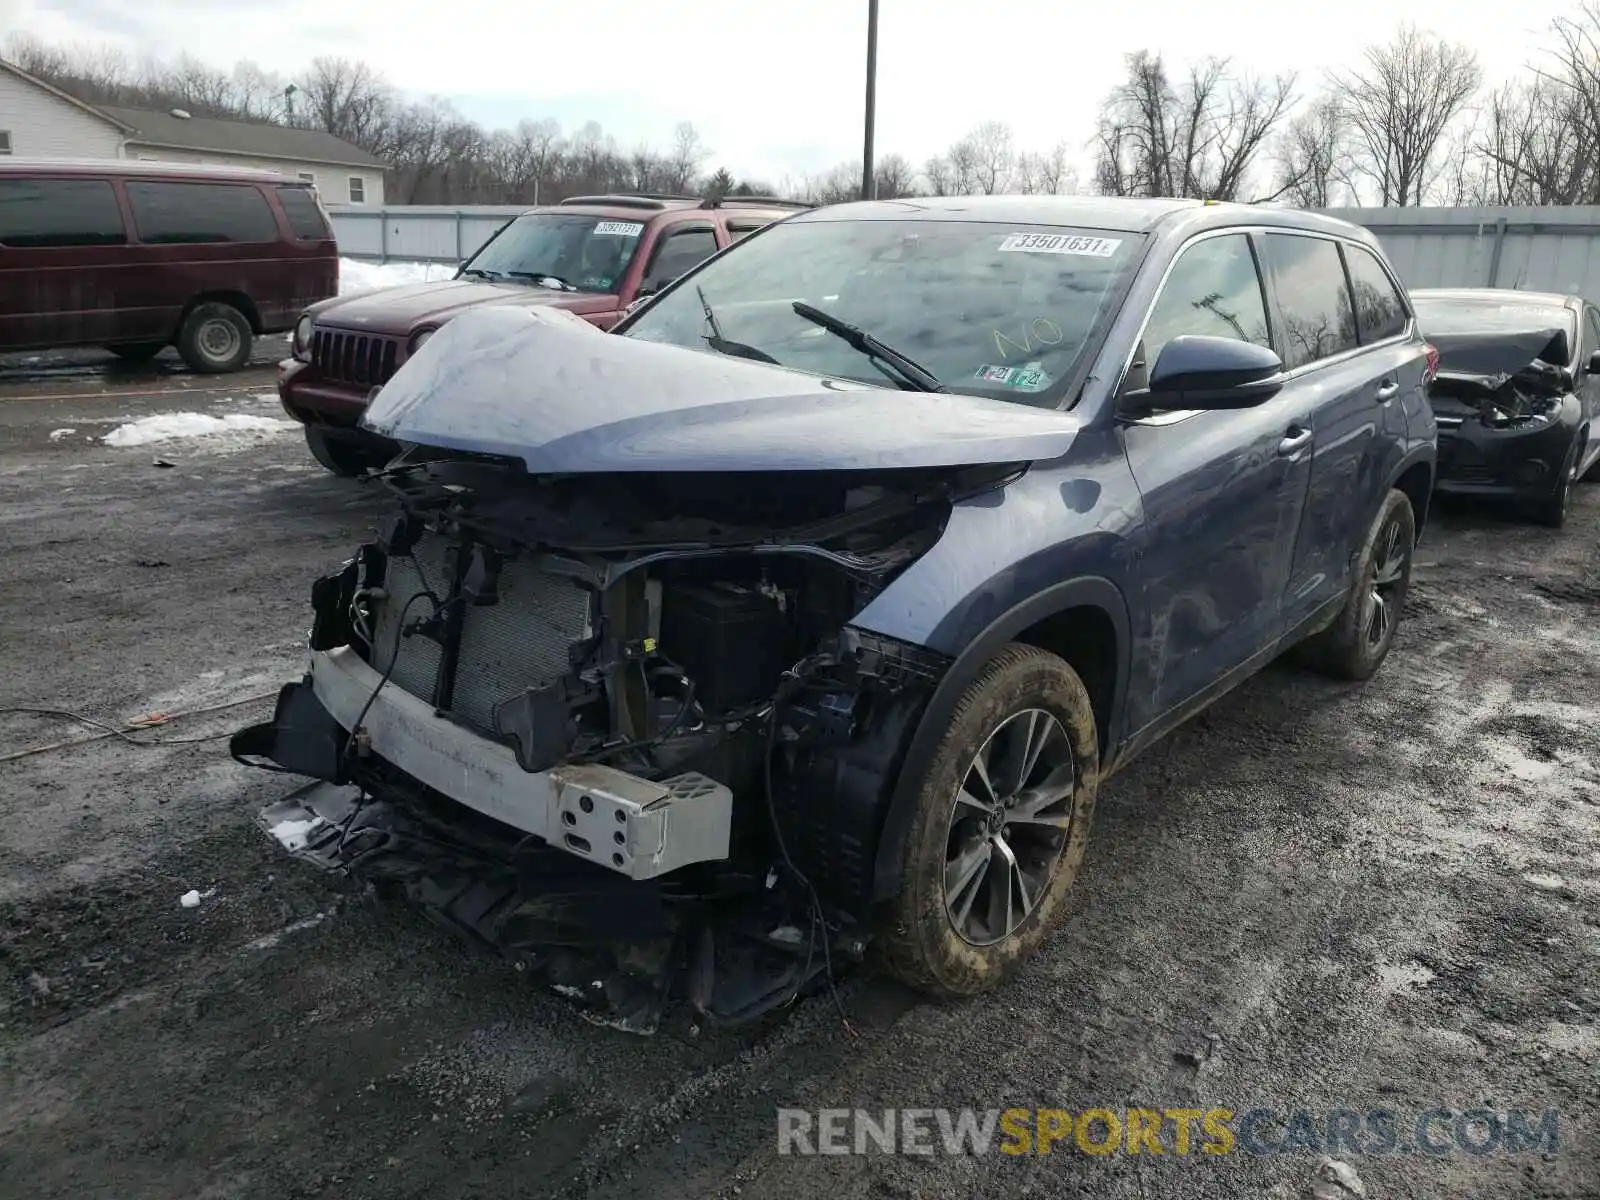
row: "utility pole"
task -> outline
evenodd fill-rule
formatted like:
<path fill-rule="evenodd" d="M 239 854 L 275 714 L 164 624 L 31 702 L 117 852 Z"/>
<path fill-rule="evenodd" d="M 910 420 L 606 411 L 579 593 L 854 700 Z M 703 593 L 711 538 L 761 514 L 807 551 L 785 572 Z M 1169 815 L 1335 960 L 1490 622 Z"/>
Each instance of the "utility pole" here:
<path fill-rule="evenodd" d="M 863 169 L 861 196 L 863 200 L 875 199 L 874 140 L 878 11 L 878 0 L 868 0 L 868 20 Z"/>

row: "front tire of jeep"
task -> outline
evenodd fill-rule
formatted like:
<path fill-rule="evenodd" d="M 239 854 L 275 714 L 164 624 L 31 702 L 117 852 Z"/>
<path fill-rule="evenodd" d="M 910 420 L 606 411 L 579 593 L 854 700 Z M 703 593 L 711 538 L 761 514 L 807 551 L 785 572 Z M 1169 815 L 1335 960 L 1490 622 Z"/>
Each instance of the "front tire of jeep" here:
<path fill-rule="evenodd" d="M 384 461 L 383 455 L 362 445 L 358 439 L 307 425 L 305 429 L 305 437 L 309 450 L 318 463 L 333 474 L 343 477 L 357 477 L 367 470 L 382 465 Z"/>
<path fill-rule="evenodd" d="M 1391 647 L 1407 594 L 1416 539 L 1415 516 L 1408 496 L 1395 488 L 1389 492 L 1366 537 L 1346 602 L 1332 625 L 1301 644 L 1300 655 L 1307 666 L 1336 678 L 1358 681 L 1370 678 L 1381 666 Z"/>
<path fill-rule="evenodd" d="M 1098 736 L 1091 700 L 1080 678 L 1065 661 L 1036 647 L 1011 643 L 981 670 L 959 698 L 949 725 L 922 773 L 917 811 L 903 849 L 900 890 L 876 940 L 885 966 L 906 984 L 938 998 L 971 996 L 993 988 L 1017 971 L 1065 915 L 1064 903 L 1075 882 L 1088 841 L 1099 780 Z"/>

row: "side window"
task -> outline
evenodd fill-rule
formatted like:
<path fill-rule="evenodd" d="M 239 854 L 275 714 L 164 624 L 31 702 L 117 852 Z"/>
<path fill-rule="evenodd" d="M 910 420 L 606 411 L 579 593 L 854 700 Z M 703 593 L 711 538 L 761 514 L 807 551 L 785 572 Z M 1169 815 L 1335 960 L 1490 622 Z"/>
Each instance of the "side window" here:
<path fill-rule="evenodd" d="M 326 240 L 332 237 L 313 192 L 309 187 L 278 187 L 277 194 L 295 237 L 302 240 Z"/>
<path fill-rule="evenodd" d="M 1268 234 L 1263 237 L 1266 265 L 1271 275 L 1282 318 L 1280 356 L 1289 370 L 1350 350 L 1358 344 L 1355 321 L 1337 244 L 1325 238 L 1283 234 Z"/>
<path fill-rule="evenodd" d="M 762 228 L 771 222 L 764 220 L 741 219 L 737 220 L 731 219 L 726 222 L 731 243 L 735 242 Z"/>
<path fill-rule="evenodd" d="M 1586 324 L 1585 339 L 1588 351 L 1584 359 L 1600 350 L 1600 312 L 1595 307 L 1585 305 Z"/>
<path fill-rule="evenodd" d="M 270 242 L 278 240 L 278 227 L 264 195 L 250 184 L 129 182 L 125 186 L 141 242 L 157 244 L 253 242 Z"/>
<path fill-rule="evenodd" d="M 659 290 L 713 254 L 717 249 L 714 231 L 708 227 L 680 230 L 668 233 L 656 247 L 652 260 L 641 285 L 642 289 Z"/>
<path fill-rule="evenodd" d="M 122 245 L 127 240 L 122 218 L 111 183 L 103 180 L 33 180 L 12 178 L 0 180 L 0 244 L 13 247 L 45 248 L 83 246 Z"/>
<path fill-rule="evenodd" d="M 1165 282 L 1147 324 L 1143 342 L 1143 361 L 1146 373 L 1154 367 L 1165 344 L 1178 335 L 1202 335 L 1235 339 L 1269 347 L 1270 339 L 1263 290 L 1248 236 L 1242 233 L 1211 237 L 1184 249 Z M 1144 386 L 1142 378 L 1133 386 Z"/>
<path fill-rule="evenodd" d="M 1353 296 L 1358 334 L 1362 344 L 1369 344 L 1398 335 L 1404 331 L 1408 318 L 1406 304 L 1393 281 L 1373 254 L 1361 247 L 1345 243 L 1343 250 Z"/>

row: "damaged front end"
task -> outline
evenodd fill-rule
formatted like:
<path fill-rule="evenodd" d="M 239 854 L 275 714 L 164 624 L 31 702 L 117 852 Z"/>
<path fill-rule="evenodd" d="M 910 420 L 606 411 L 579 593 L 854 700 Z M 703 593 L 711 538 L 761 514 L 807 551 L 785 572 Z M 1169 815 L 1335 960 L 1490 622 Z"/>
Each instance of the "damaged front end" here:
<path fill-rule="evenodd" d="M 1517 332 L 1435 335 L 1432 339 L 1440 354 L 1440 368 L 1430 388 L 1430 399 L 1439 431 L 1439 488 L 1464 492 L 1542 495 L 1555 485 L 1582 411 L 1574 392 L 1567 333 L 1554 328 Z"/>
<path fill-rule="evenodd" d="M 419 463 L 402 459 L 382 475 L 402 507 L 384 534 L 314 587 L 310 671 L 282 690 L 274 719 L 234 735 L 234 757 L 317 780 L 262 812 L 260 824 L 298 858 L 404 894 L 440 923 L 543 977 L 599 1020 L 641 1033 L 653 1030 L 668 999 L 680 998 L 711 1022 L 739 1023 L 787 1003 L 868 942 L 876 844 L 907 736 L 948 663 L 938 654 L 850 627 L 851 618 L 938 539 L 953 503 L 1015 477 L 1017 465 L 833 471 L 534 475 L 516 460 L 457 452 Z"/>

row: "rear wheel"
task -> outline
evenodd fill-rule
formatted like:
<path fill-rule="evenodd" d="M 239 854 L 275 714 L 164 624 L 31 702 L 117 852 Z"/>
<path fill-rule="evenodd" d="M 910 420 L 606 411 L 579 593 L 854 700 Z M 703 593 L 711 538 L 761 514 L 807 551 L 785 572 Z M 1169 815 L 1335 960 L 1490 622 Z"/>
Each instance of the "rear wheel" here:
<path fill-rule="evenodd" d="M 305 434 L 308 447 L 316 461 L 330 472 L 343 477 L 354 477 L 371 468 L 382 465 L 386 457 L 379 451 L 364 444 L 357 437 L 306 425 Z"/>
<path fill-rule="evenodd" d="M 936 996 L 964 996 L 986 991 L 1014 973 L 1058 924 L 1087 845 L 1100 771 L 1094 711 L 1083 683 L 1066 661 L 1032 646 L 1012 644 L 987 665 L 961 695 L 949 726 L 921 777 L 918 808 L 902 855 L 901 887 L 877 943 L 888 968 L 909 985 Z"/>
<path fill-rule="evenodd" d="M 1416 536 L 1414 512 L 1406 493 L 1391 489 L 1368 533 L 1344 607 L 1331 626 L 1306 641 L 1301 648 L 1302 658 L 1313 668 L 1342 679 L 1365 680 L 1375 673 L 1389 652 L 1407 594 Z"/>
<path fill-rule="evenodd" d="M 190 368 L 198 373 L 224 373 L 238 370 L 248 362 L 253 344 L 253 332 L 247 318 L 231 305 L 220 302 L 204 302 L 193 308 L 183 322 L 177 341 L 179 353 Z"/>
<path fill-rule="evenodd" d="M 105 347 L 108 351 L 124 361 L 136 363 L 146 362 L 159 353 L 168 343 L 164 341 L 155 341 L 151 342 L 118 344 Z"/>

